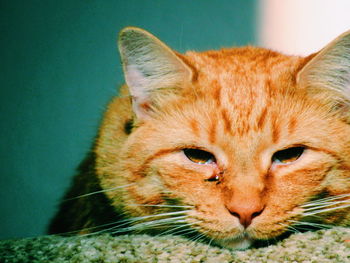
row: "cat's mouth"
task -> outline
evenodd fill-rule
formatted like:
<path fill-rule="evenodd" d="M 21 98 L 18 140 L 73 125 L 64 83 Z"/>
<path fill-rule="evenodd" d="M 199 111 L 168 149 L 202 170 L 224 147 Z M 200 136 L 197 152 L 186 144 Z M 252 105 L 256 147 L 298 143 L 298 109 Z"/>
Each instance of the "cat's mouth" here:
<path fill-rule="evenodd" d="M 215 224 L 211 224 L 209 229 L 208 225 L 205 226 L 201 224 L 200 228 L 202 233 L 206 233 L 208 240 L 212 240 L 214 244 L 226 248 L 236 250 L 243 250 L 253 246 L 253 247 L 260 246 L 266 246 L 267 244 L 274 243 L 274 240 L 280 240 L 280 236 L 283 240 L 283 236 L 290 233 L 286 228 L 278 224 L 278 229 L 274 228 L 273 230 L 266 225 L 262 226 L 257 225 L 245 228 L 241 225 L 232 225 L 220 224 L 217 222 Z M 264 232 L 268 229 L 268 233 Z"/>

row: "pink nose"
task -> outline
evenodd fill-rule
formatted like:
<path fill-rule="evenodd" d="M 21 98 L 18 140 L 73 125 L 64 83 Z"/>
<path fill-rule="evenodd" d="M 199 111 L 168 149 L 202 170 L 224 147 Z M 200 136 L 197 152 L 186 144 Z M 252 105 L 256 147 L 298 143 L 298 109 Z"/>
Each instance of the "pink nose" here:
<path fill-rule="evenodd" d="M 228 211 L 234 216 L 238 218 L 241 224 L 246 228 L 251 224 L 252 220 L 258 216 L 263 212 L 264 208 L 264 206 L 260 203 L 242 203 L 238 204 L 232 204 L 229 206 L 227 206 Z"/>

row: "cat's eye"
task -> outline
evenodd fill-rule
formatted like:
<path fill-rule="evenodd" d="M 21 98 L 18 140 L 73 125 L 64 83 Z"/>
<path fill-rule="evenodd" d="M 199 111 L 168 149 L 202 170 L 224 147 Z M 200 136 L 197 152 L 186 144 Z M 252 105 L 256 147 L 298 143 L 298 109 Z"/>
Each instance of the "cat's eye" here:
<path fill-rule="evenodd" d="M 197 164 L 209 164 L 217 162 L 214 156 L 214 155 L 206 151 L 197 149 L 187 148 L 185 149 L 183 149 L 183 151 L 186 157 L 191 161 Z"/>
<path fill-rule="evenodd" d="M 298 160 L 303 153 L 305 149 L 305 147 L 299 146 L 297 147 L 292 147 L 282 150 L 275 152 L 272 157 L 272 162 L 278 164 L 288 164 Z"/>

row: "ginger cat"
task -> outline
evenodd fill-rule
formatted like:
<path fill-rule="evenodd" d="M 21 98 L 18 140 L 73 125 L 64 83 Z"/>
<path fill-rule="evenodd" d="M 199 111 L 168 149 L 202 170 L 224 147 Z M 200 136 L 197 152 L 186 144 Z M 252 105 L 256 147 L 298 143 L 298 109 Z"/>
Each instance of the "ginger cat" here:
<path fill-rule="evenodd" d="M 50 227 L 50 233 L 85 233 L 106 231 L 118 234 L 148 232 L 186 235 L 228 248 L 245 249 L 255 241 L 273 239 L 291 230 L 308 227 L 350 226 L 350 31 L 340 36 L 319 52 L 307 57 L 287 56 L 263 48 L 247 47 L 178 54 L 148 32 L 138 28 L 128 27 L 120 32 L 119 46 L 126 82 L 120 93 L 109 105 L 92 152 L 82 166 Z"/>

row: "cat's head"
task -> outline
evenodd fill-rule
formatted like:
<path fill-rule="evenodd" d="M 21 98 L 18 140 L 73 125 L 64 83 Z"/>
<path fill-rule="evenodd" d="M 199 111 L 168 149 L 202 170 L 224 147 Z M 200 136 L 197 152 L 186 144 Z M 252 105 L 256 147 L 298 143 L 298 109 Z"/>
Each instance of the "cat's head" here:
<path fill-rule="evenodd" d="M 177 53 L 149 33 L 137 28 L 123 29 L 119 37 L 119 45 L 126 82 L 132 102 L 118 99 L 111 104 L 102 127 L 96 150 L 98 157 L 98 172 L 104 188 L 112 188 L 119 184 L 129 185 L 120 193 L 107 192 L 114 204 L 134 216 L 158 214 L 158 226 L 163 224 L 181 230 L 186 225 L 225 247 L 246 248 L 253 240 L 273 238 L 300 224 L 306 225 L 311 223 L 349 225 L 350 165 L 350 33 L 345 33 L 318 53 L 305 58 L 283 55 L 266 49 L 249 47 L 226 49 L 216 51 Z M 132 131 L 125 131 L 125 126 L 133 121 Z"/>

